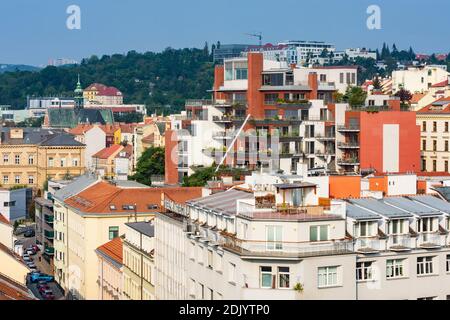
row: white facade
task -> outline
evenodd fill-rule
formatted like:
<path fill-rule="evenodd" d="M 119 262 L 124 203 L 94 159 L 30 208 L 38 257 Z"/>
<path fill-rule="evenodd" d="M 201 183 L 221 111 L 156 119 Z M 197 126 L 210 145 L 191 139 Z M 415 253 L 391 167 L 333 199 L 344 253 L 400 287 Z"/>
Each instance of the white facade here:
<path fill-rule="evenodd" d="M 393 71 L 392 76 L 392 89 L 394 93 L 403 88 L 413 93 L 423 93 L 428 91 L 432 85 L 442 82 L 448 79 L 449 73 L 441 67 L 435 66 L 427 66 L 423 67 L 412 67 L 405 70 L 401 70 Z"/>
<path fill-rule="evenodd" d="M 4 189 L 0 189 L 0 211 L 2 215 L 6 217 L 9 221 L 13 222 L 17 220 L 25 219 L 27 215 L 26 195 L 27 189 L 23 188 L 24 189 L 12 190 Z"/>
<path fill-rule="evenodd" d="M 85 132 L 83 142 L 86 146 L 85 153 L 85 163 L 87 169 L 93 169 L 94 164 L 92 156 L 98 152 L 106 148 L 106 134 L 99 126 L 95 126 Z"/>

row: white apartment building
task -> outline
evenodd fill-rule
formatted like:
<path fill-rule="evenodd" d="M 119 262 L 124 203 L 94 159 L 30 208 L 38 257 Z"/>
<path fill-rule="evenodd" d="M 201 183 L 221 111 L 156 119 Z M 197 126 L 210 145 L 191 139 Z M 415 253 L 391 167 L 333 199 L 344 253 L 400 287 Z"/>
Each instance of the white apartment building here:
<path fill-rule="evenodd" d="M 349 87 L 358 86 L 357 67 L 353 66 L 327 66 L 323 67 L 295 68 L 293 77 L 299 81 L 307 81 L 308 74 L 315 72 L 318 76 L 318 80 L 321 85 L 329 85 L 334 87 L 340 93 L 344 94 Z"/>
<path fill-rule="evenodd" d="M 377 60 L 377 56 L 376 52 L 367 50 L 366 48 L 350 48 L 345 50 L 345 54 L 347 55 L 349 59 L 364 58 L 370 58 L 376 60 Z"/>
<path fill-rule="evenodd" d="M 156 215 L 155 232 L 157 285 L 156 299 L 172 299 L 215 300 L 226 299 L 258 300 L 360 299 L 450 299 L 450 265 L 449 232 L 450 203 L 431 196 L 414 196 L 377 199 L 332 200 L 327 203 L 316 194 L 317 185 L 294 176 L 252 174 L 241 187 L 187 202 L 187 206 L 174 206 L 166 201 L 166 212 Z"/>
<path fill-rule="evenodd" d="M 433 85 L 444 81 L 448 79 L 449 73 L 445 69 L 438 66 L 422 66 L 418 67 L 410 67 L 405 70 L 398 70 L 392 72 L 392 88 L 393 94 L 402 88 L 403 88 L 413 93 L 423 93 L 428 91 Z"/>

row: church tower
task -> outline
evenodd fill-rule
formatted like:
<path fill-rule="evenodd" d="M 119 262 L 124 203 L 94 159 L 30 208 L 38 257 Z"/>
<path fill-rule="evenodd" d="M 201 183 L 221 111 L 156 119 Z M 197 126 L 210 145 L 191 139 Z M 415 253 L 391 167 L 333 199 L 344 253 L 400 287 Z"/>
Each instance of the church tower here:
<path fill-rule="evenodd" d="M 78 75 L 78 79 L 77 86 L 74 92 L 75 93 L 74 97 L 75 103 L 75 111 L 78 111 L 84 108 L 84 103 L 83 90 L 81 86 L 80 77 L 79 73 Z"/>

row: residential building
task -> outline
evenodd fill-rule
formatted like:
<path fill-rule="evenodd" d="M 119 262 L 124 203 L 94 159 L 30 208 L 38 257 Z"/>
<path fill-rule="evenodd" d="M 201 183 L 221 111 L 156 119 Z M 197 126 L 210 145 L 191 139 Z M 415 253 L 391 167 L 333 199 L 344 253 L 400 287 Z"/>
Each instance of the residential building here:
<path fill-rule="evenodd" d="M 438 100 L 417 111 L 417 125 L 421 127 L 421 143 L 420 147 L 421 153 L 421 170 L 428 172 L 445 172 L 449 174 L 450 170 L 449 166 L 450 156 L 450 97 L 438 99 Z"/>
<path fill-rule="evenodd" d="M 437 66 L 429 66 L 427 65 L 425 66 L 410 67 L 405 70 L 401 70 L 393 71 L 392 76 L 392 86 L 394 93 L 398 91 L 402 88 L 411 92 L 412 93 L 423 93 L 428 91 L 433 85 L 448 80 L 449 73 L 441 67 Z"/>
<path fill-rule="evenodd" d="M 164 211 L 156 215 L 155 225 L 156 281 L 156 299 L 219 300 L 223 299 L 262 300 L 285 299 L 289 300 L 332 299 L 354 300 L 383 299 L 393 300 L 433 298 L 445 300 L 450 293 L 447 284 L 449 280 L 448 265 L 450 254 L 448 239 L 450 203 L 430 195 L 417 195 L 339 200 L 331 200 L 317 196 L 318 185 L 304 181 L 301 177 L 254 173 L 247 177 L 244 185 L 188 202 L 185 206 L 175 206 L 167 199 Z"/>
<path fill-rule="evenodd" d="M 124 148 L 124 146 L 115 144 L 100 151 L 92 156 L 93 162 L 93 168 L 98 175 L 103 178 L 109 179 L 113 179 L 116 174 L 116 157 Z"/>
<path fill-rule="evenodd" d="M 11 301 L 20 300 L 37 300 L 37 299 L 26 286 L 19 282 L 15 281 L 8 277 L 0 274 L 0 301 L 6 301 L 13 300 Z"/>
<path fill-rule="evenodd" d="M 0 269 L 0 275 L 5 276 L 22 285 L 26 285 L 26 280 L 27 274 L 31 272 L 31 271 L 25 263 L 21 256 L 17 254 L 4 244 L 0 243 L 0 262 L 1 260 Z"/>
<path fill-rule="evenodd" d="M 10 250 L 14 250 L 13 226 L 11 223 L 4 215 L 0 214 L 0 244 L 2 244 Z"/>
<path fill-rule="evenodd" d="M 117 237 L 99 247 L 95 250 L 98 258 L 98 280 L 97 280 L 99 296 L 96 298 L 99 300 L 122 300 L 123 284 L 123 241 L 121 237 Z"/>
<path fill-rule="evenodd" d="M 61 132 L 38 128 L 4 128 L 1 129 L 1 135 L 0 152 L 1 156 L 0 163 L 0 177 L 2 186 L 7 188 L 21 186 L 42 189 L 46 180 L 53 178 L 59 179 L 65 176 L 78 176 L 84 173 L 85 169 L 84 164 L 84 152 L 85 146 L 81 143 L 75 140 L 73 136 Z"/>
<path fill-rule="evenodd" d="M 213 61 L 219 63 L 223 63 L 224 60 L 227 59 L 238 57 L 240 57 L 243 52 L 249 47 L 249 45 L 243 44 L 220 44 L 214 48 L 212 52 L 213 56 Z"/>
<path fill-rule="evenodd" d="M 117 88 L 113 87 L 109 87 L 103 84 L 98 83 L 94 83 L 87 87 L 83 92 L 83 96 L 86 101 L 96 103 L 102 105 L 123 105 L 123 94 Z"/>
<path fill-rule="evenodd" d="M 32 189 L 24 187 L 19 185 L 20 186 L 8 188 L 0 188 L 0 211 L 4 217 L 8 220 L 12 222 L 20 220 L 26 219 L 29 213 L 30 201 L 32 194 Z"/>
<path fill-rule="evenodd" d="M 377 60 L 377 55 L 375 51 L 371 51 L 366 49 L 367 48 L 350 48 L 345 50 L 345 54 L 349 57 L 348 58 L 353 60 L 357 58 L 359 58 L 372 59 Z"/>
<path fill-rule="evenodd" d="M 124 258 L 123 279 L 123 284 L 124 288 L 123 295 L 123 299 L 128 300 L 155 300 L 155 287 L 154 242 L 154 225 L 152 220 L 148 222 L 132 222 L 126 224 L 125 235 L 123 242 L 123 254 Z"/>
<path fill-rule="evenodd" d="M 201 192 L 199 188 L 130 188 L 102 181 L 98 181 L 79 192 L 70 192 L 71 197 L 63 196 L 71 190 L 65 191 L 69 186 L 62 190 L 62 194 L 56 194 L 54 198 L 55 232 L 55 278 L 72 299 L 97 299 L 99 295 L 97 282 L 98 278 L 98 258 L 95 251 L 98 247 L 124 233 L 125 229 L 125 223 L 132 222 L 147 221 L 153 218 L 155 213 L 160 210 L 162 194 L 167 194 L 171 197 L 183 201 L 199 196 Z"/>
<path fill-rule="evenodd" d="M 106 133 L 99 125 L 81 124 L 76 127 L 70 130 L 69 129 L 69 133 L 75 136 L 75 140 L 81 143 L 86 145 L 84 156 L 84 160 L 85 166 L 87 170 L 93 170 L 94 164 L 92 157 L 93 155 L 106 148 L 107 139 L 106 138 Z"/>

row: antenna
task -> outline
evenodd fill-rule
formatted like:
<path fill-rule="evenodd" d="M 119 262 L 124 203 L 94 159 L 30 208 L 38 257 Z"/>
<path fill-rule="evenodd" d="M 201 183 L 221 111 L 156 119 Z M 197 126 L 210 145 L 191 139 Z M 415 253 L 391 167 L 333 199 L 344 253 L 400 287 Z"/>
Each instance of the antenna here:
<path fill-rule="evenodd" d="M 260 49 L 261 50 L 262 45 L 262 41 L 263 37 L 262 32 L 259 32 L 255 33 L 246 33 L 246 35 L 257 38 L 259 39 L 259 43 Z"/>

